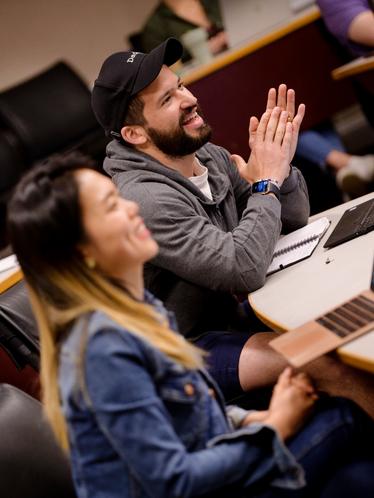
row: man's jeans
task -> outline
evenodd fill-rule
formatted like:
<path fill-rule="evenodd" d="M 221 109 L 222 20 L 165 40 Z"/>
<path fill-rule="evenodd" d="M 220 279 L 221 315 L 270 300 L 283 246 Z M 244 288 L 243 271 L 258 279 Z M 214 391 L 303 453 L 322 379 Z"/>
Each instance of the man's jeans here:
<path fill-rule="evenodd" d="M 345 151 L 344 146 L 339 136 L 332 127 L 325 127 L 317 130 L 308 130 L 300 133 L 296 153 L 300 157 L 318 165 L 323 169 L 326 169 L 326 158 L 331 151 L 334 150 Z"/>

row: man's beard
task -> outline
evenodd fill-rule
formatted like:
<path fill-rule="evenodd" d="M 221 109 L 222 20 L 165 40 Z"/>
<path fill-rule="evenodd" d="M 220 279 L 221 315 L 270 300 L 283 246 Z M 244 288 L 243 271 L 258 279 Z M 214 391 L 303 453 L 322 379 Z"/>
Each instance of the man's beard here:
<path fill-rule="evenodd" d="M 183 123 L 187 115 L 191 113 L 190 109 L 181 115 L 177 128 L 171 131 L 166 132 L 162 132 L 151 127 L 146 126 L 146 130 L 150 138 L 156 147 L 167 156 L 177 158 L 186 156 L 195 152 L 209 141 L 212 131 L 209 125 L 204 120 L 204 124 L 197 130 L 199 132 L 197 136 L 191 136 L 187 134 L 183 126 Z M 198 114 L 204 119 L 198 106 L 197 110 Z"/>

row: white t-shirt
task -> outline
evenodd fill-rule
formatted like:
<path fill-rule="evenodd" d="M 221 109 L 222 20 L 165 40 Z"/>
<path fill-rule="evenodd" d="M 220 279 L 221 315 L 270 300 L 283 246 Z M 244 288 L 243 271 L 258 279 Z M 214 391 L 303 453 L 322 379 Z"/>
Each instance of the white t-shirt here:
<path fill-rule="evenodd" d="M 208 180 L 208 170 L 205 166 L 201 164 L 199 160 L 196 158 L 194 169 L 194 176 L 188 178 L 195 186 L 201 190 L 201 191 L 208 199 L 213 200 L 211 191 Z"/>

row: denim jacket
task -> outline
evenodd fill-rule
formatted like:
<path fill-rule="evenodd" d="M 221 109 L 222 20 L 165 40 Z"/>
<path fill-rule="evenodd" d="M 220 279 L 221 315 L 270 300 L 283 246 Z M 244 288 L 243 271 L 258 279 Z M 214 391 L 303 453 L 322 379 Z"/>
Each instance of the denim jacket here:
<path fill-rule="evenodd" d="M 271 486 L 294 489 L 304 485 L 303 470 L 271 428 L 258 423 L 235 430 L 233 422 L 240 423 L 247 412 L 236 407 L 229 409 L 231 417 L 227 417 L 225 406 L 217 387 L 206 371 L 188 370 L 173 361 L 145 340 L 124 329 L 99 311 L 78 319 L 62 344 L 60 356 L 59 382 L 63 413 L 67 418 L 73 476 L 78 498 L 112 498 L 117 497 L 156 498 L 207 496 L 223 496 L 223 490 L 229 495 L 235 489 L 236 498 L 265 478 Z M 151 294 L 147 293 L 144 299 L 169 318 L 170 326 L 175 327 L 173 318 Z"/>

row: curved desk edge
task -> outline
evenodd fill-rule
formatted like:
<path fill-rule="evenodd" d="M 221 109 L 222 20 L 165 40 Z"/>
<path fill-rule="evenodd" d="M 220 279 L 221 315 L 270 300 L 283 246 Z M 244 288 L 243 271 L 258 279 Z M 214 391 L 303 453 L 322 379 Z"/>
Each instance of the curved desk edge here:
<path fill-rule="evenodd" d="M 340 348 L 336 350 L 336 352 L 341 360 L 345 363 L 357 368 L 373 373 L 374 373 L 374 364 L 363 356 L 356 353 L 352 353 L 351 351 L 348 352 Z"/>
<path fill-rule="evenodd" d="M 374 331 L 369 331 L 369 332 L 339 347 L 335 352 L 342 361 L 354 367 L 374 373 L 374 361 L 360 354 L 360 352 L 350 347 L 350 345 L 359 341 L 370 335 L 370 340 L 374 340 Z M 254 293 L 248 293 L 248 299 L 249 303 L 257 317 L 265 323 L 268 326 L 275 331 L 284 333 L 291 329 L 287 324 L 274 320 L 268 312 L 267 315 L 261 307 L 255 305 L 255 298 L 251 295 Z M 342 213 L 347 209 L 358 203 L 364 202 L 374 197 L 374 191 L 357 199 L 352 200 L 323 212 L 316 214 L 308 219 L 310 222 L 322 216 L 328 216 L 329 212 L 332 211 L 339 210 L 339 219 Z"/>
<path fill-rule="evenodd" d="M 374 363 L 358 353 L 357 352 L 347 351 L 344 349 L 351 343 L 347 343 L 333 351 L 337 354 L 340 359 L 345 363 L 356 368 L 370 372 L 374 374 Z M 281 333 L 285 333 L 289 330 L 285 326 L 273 320 L 269 317 L 265 315 L 255 307 L 252 299 L 249 293 L 248 298 L 249 303 L 253 310 L 255 314 L 262 322 L 273 330 Z M 358 339 L 354 339 L 354 341 Z"/>
<path fill-rule="evenodd" d="M 248 301 L 256 316 L 266 325 L 275 331 L 284 333 L 288 331 L 288 329 L 283 325 L 273 320 L 269 317 L 264 314 L 258 309 L 256 307 L 253 301 L 251 294 L 249 294 L 248 297 Z"/>

